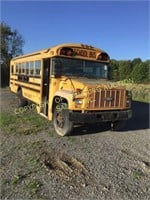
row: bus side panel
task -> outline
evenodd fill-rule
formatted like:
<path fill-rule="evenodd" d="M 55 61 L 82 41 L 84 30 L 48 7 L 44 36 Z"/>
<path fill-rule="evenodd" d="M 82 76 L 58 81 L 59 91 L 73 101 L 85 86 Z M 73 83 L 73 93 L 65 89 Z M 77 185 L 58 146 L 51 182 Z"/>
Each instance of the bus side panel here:
<path fill-rule="evenodd" d="M 11 82 L 10 84 L 10 88 L 11 92 L 17 93 L 18 89 L 18 85 L 17 87 L 14 83 Z"/>
<path fill-rule="evenodd" d="M 40 101 L 41 96 L 40 95 L 40 91 L 36 91 L 22 87 L 22 92 L 24 97 L 29 100 L 37 104 L 40 104 L 41 100 Z"/>

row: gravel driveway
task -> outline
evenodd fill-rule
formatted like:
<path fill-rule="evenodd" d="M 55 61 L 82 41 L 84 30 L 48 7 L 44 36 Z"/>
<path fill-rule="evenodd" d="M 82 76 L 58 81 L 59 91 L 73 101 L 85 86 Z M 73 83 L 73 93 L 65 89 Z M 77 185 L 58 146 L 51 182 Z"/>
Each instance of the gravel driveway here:
<path fill-rule="evenodd" d="M 133 118 L 129 120 L 125 128 L 119 132 L 110 132 L 104 124 L 85 126 L 80 126 L 76 127 L 72 136 L 66 137 L 60 137 L 55 134 L 51 122 L 48 122 L 49 126 L 45 129 L 39 131 L 35 131 L 24 135 L 21 130 L 21 126 L 16 124 L 16 130 L 12 129 L 11 120 L 5 124 L 7 129 L 3 127 L 1 131 L 1 199 L 25 199 L 30 199 L 82 200 L 102 200 L 109 199 L 124 200 L 129 199 L 138 200 L 146 200 L 150 199 L 150 143 L 149 120 L 149 105 L 145 103 L 133 102 Z M 3 115 L 12 114 L 17 104 L 17 100 L 14 94 L 10 93 L 8 89 L 1 89 L 1 123 L 4 123 Z M 48 121 L 42 117 L 41 120 Z M 26 122 L 22 120 L 22 125 Z M 22 119 L 19 114 L 18 118 Z"/>

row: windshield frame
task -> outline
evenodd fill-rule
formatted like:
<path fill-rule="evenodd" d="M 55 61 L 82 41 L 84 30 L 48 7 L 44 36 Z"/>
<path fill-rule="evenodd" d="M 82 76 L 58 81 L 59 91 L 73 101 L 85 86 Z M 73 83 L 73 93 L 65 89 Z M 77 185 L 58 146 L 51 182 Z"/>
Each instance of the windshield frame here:
<path fill-rule="evenodd" d="M 65 76 L 74 77 L 81 77 L 97 79 L 109 79 L 109 67 L 110 67 L 108 62 L 103 62 L 83 59 L 75 58 L 69 58 L 57 56 L 52 58 L 52 75 L 54 75 L 57 77 Z M 73 65 L 68 67 L 67 65 Z M 68 72 L 67 70 L 68 68 Z"/>

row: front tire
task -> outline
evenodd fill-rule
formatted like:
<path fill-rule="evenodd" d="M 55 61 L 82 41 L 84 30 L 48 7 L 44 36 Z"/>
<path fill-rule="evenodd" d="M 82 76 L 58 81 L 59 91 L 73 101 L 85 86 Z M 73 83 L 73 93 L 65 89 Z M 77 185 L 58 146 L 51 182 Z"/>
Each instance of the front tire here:
<path fill-rule="evenodd" d="M 73 121 L 72 123 L 69 119 L 69 110 L 65 108 L 67 108 L 67 104 L 65 103 L 60 103 L 62 104 L 57 104 L 54 110 L 53 119 L 53 125 L 55 130 L 58 135 L 62 136 L 66 136 L 70 134 L 73 128 Z"/>

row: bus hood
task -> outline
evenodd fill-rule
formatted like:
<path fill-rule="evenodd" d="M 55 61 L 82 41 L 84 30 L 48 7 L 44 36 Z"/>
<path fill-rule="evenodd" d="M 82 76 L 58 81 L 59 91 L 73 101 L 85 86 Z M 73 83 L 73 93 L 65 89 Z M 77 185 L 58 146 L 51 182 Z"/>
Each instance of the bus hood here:
<path fill-rule="evenodd" d="M 88 87 L 94 88 L 99 87 L 106 89 L 124 89 L 124 86 L 122 86 L 114 82 L 109 81 L 105 79 L 92 79 L 81 77 L 77 78 L 73 78 L 71 79 L 72 83 L 75 86 L 73 87 L 81 86 L 80 90 L 81 89 L 85 89 L 83 88 Z"/>

